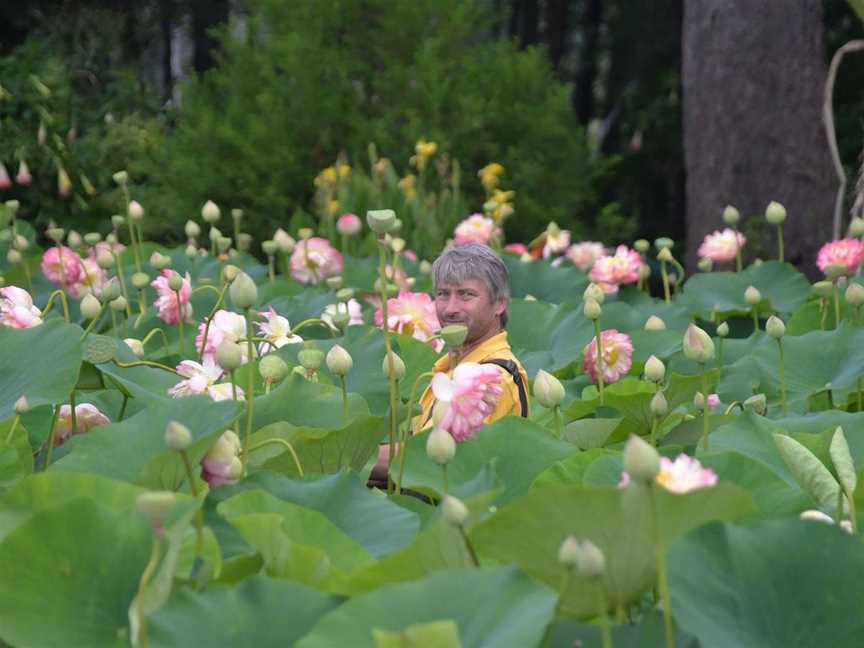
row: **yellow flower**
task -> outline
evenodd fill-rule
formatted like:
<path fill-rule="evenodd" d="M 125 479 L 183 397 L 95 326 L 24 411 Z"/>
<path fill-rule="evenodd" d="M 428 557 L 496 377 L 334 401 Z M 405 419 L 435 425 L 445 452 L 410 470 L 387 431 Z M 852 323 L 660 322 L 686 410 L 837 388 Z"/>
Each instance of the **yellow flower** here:
<path fill-rule="evenodd" d="M 329 203 L 328 207 L 329 213 L 332 216 L 338 213 L 340 209 L 340 204 L 338 200 L 333 199 Z"/>
<path fill-rule="evenodd" d="M 352 170 L 350 164 L 343 163 L 338 166 L 338 175 L 341 180 L 349 176 Z"/>
<path fill-rule="evenodd" d="M 437 143 L 433 142 L 428 142 L 422 139 L 420 139 L 415 146 L 415 156 L 410 157 L 410 163 L 418 168 L 422 172 L 425 168 L 429 159 L 437 152 Z"/>
<path fill-rule="evenodd" d="M 409 174 L 399 180 L 398 185 L 407 199 L 412 200 L 416 197 L 417 193 L 415 188 L 416 182 L 416 176 L 413 174 Z"/>
<path fill-rule="evenodd" d="M 322 170 L 315 179 L 315 186 L 319 188 L 330 188 L 336 185 L 337 177 L 337 172 L 333 165 Z"/>
<path fill-rule="evenodd" d="M 500 164 L 493 161 L 478 171 L 478 176 L 481 180 L 483 186 L 488 195 L 497 187 L 500 177 L 504 172 L 504 167 Z"/>
<path fill-rule="evenodd" d="M 378 175 L 383 176 L 391 165 L 391 163 L 389 159 L 385 157 L 382 157 L 374 163 L 373 167 L 373 171 Z"/>
<path fill-rule="evenodd" d="M 511 190 L 507 191 L 503 191 L 496 189 L 493 193 L 492 200 L 500 204 L 506 203 L 512 201 L 515 196 L 515 191 Z"/>

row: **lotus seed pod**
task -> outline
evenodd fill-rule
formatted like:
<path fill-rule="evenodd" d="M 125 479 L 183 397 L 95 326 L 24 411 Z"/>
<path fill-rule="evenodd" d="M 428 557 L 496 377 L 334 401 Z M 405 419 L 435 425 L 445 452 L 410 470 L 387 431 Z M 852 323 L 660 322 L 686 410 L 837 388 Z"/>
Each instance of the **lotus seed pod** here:
<path fill-rule="evenodd" d="M 819 281 L 813 284 L 813 291 L 819 296 L 825 298 L 830 297 L 833 291 L 833 286 L 832 282 L 828 281 Z"/>
<path fill-rule="evenodd" d="M 94 246 L 102 240 L 102 235 L 98 232 L 89 232 L 84 235 L 84 240 L 89 246 Z"/>
<path fill-rule="evenodd" d="M 659 250 L 657 256 L 657 260 L 659 261 L 668 263 L 673 261 L 673 256 L 669 247 L 664 247 Z"/>
<path fill-rule="evenodd" d="M 845 299 L 851 306 L 858 307 L 864 304 L 864 286 L 856 282 L 850 282 L 845 292 Z"/>
<path fill-rule="evenodd" d="M 425 259 L 420 262 L 419 266 L 419 270 L 421 274 L 428 275 L 431 273 L 431 264 Z"/>
<path fill-rule="evenodd" d="M 244 213 L 242 209 L 234 208 L 231 211 L 231 215 L 233 220 L 238 223 L 242 220 Z"/>
<path fill-rule="evenodd" d="M 713 269 L 713 263 L 712 259 L 706 257 L 699 260 L 697 264 L 698 269 L 703 272 L 711 272 Z"/>
<path fill-rule="evenodd" d="M 261 247 L 264 252 L 267 256 L 274 256 L 278 250 L 278 244 L 273 240 L 269 240 L 261 242 Z"/>
<path fill-rule="evenodd" d="M 451 462 L 455 456 L 456 450 L 456 443 L 451 434 L 445 430 L 438 427 L 434 427 L 427 437 L 426 448 L 427 457 L 435 463 L 439 465 L 445 465 Z"/>
<path fill-rule="evenodd" d="M 112 310 L 116 312 L 120 312 L 125 310 L 127 306 L 127 300 L 121 295 L 116 298 L 110 301 L 109 305 Z"/>
<path fill-rule="evenodd" d="M 565 390 L 562 384 L 556 377 L 541 369 L 538 372 L 533 385 L 533 394 L 536 400 L 544 407 L 551 409 L 559 405 L 564 400 L 565 394 Z"/>
<path fill-rule="evenodd" d="M 143 272 L 137 272 L 132 275 L 132 283 L 135 288 L 139 289 L 143 289 L 149 284 L 150 280 L 149 276 Z"/>
<path fill-rule="evenodd" d="M 684 354 L 687 358 L 698 363 L 703 364 L 714 358 L 715 352 L 714 342 L 708 334 L 702 329 L 691 323 L 685 332 L 682 345 Z"/>
<path fill-rule="evenodd" d="M 257 287 L 252 279 L 247 273 L 240 271 L 231 283 L 229 290 L 230 296 L 235 306 L 241 309 L 247 309 L 253 306 L 258 300 L 258 294 Z"/>
<path fill-rule="evenodd" d="M 337 344 L 332 347 L 328 352 L 326 356 L 326 363 L 329 371 L 335 375 L 344 376 L 348 374 L 353 367 L 353 360 L 350 354 L 341 346 Z"/>
<path fill-rule="evenodd" d="M 649 331 L 662 331 L 666 330 L 666 325 L 663 319 L 655 315 L 651 315 L 646 321 L 644 326 L 644 330 Z"/>
<path fill-rule="evenodd" d="M 280 381 L 286 377 L 289 371 L 288 366 L 282 358 L 274 354 L 269 354 L 260 359 L 258 367 L 260 375 L 266 381 L 275 383 Z"/>
<path fill-rule="evenodd" d="M 145 214 L 145 211 L 142 205 L 136 201 L 132 200 L 129 204 L 127 210 L 127 215 L 130 219 L 134 221 L 138 221 L 142 220 Z"/>
<path fill-rule="evenodd" d="M 176 421 L 172 420 L 167 425 L 165 431 L 165 441 L 167 446 L 171 449 L 177 451 L 185 450 L 192 444 L 192 435 L 188 427 Z"/>
<path fill-rule="evenodd" d="M 650 411 L 655 417 L 660 418 L 664 417 L 668 411 L 668 403 L 663 391 L 657 391 L 650 402 L 649 407 Z"/>
<path fill-rule="evenodd" d="M 574 536 L 570 535 L 565 538 L 559 548 L 558 555 L 558 562 L 562 565 L 569 568 L 575 568 L 578 564 L 578 559 L 580 548 L 579 542 Z"/>
<path fill-rule="evenodd" d="M 242 350 L 240 346 L 232 340 L 226 339 L 217 347 L 216 354 L 216 362 L 222 369 L 228 372 L 232 372 L 238 368 L 243 364 Z"/>
<path fill-rule="evenodd" d="M 149 260 L 151 266 L 160 271 L 170 266 L 171 260 L 168 256 L 164 255 L 157 251 L 154 251 Z"/>
<path fill-rule="evenodd" d="M 326 282 L 327 286 L 332 290 L 337 291 L 342 288 L 343 282 L 343 278 L 338 275 L 327 277 Z"/>
<path fill-rule="evenodd" d="M 654 243 L 655 247 L 658 251 L 664 249 L 671 249 L 674 244 L 671 238 L 665 237 L 656 238 Z"/>
<path fill-rule="evenodd" d="M 47 236 L 55 243 L 59 245 L 62 243 L 65 232 L 64 228 L 56 227 L 50 227 L 46 232 Z"/>
<path fill-rule="evenodd" d="M 724 222 L 728 225 L 733 227 L 739 223 L 740 219 L 740 214 L 738 210 L 733 206 L 727 205 L 724 209 L 722 216 Z"/>
<path fill-rule="evenodd" d="M 354 295 L 354 290 L 350 288 L 340 288 L 336 293 L 336 297 L 337 301 L 341 303 L 345 303 L 352 299 Z"/>
<path fill-rule="evenodd" d="M 325 359 L 325 355 L 321 350 L 314 348 L 303 348 L 298 354 L 298 359 L 301 365 L 308 371 L 317 371 L 321 366 Z"/>
<path fill-rule="evenodd" d="M 190 244 L 186 247 L 184 252 L 187 258 L 195 258 L 198 254 L 198 249 L 194 244 Z"/>
<path fill-rule="evenodd" d="M 864 219 L 859 217 L 855 217 L 850 221 L 849 230 L 849 235 L 852 237 L 860 237 L 864 236 Z"/>
<path fill-rule="evenodd" d="M 587 539 L 579 542 L 579 550 L 577 554 L 577 561 L 576 568 L 579 573 L 586 577 L 593 579 L 600 578 L 605 574 L 606 568 L 606 563 L 604 554 L 594 543 Z"/>
<path fill-rule="evenodd" d="M 655 356 L 651 355 L 647 360 L 645 364 L 644 371 L 646 379 L 652 382 L 658 383 L 662 382 L 665 376 L 665 364 Z"/>
<path fill-rule="evenodd" d="M 601 287 L 594 283 L 589 283 L 584 292 L 583 293 L 583 300 L 592 299 L 601 305 L 604 303 L 605 297 L 605 293 Z"/>
<path fill-rule="evenodd" d="M 778 317 L 772 314 L 766 322 L 765 330 L 769 336 L 775 339 L 781 339 L 785 334 L 786 327 L 783 321 Z"/>
<path fill-rule="evenodd" d="M 767 409 L 767 399 L 765 393 L 759 393 L 748 398 L 743 402 L 743 406 L 745 409 L 749 409 L 760 415 L 764 415 Z"/>
<path fill-rule="evenodd" d="M 380 236 L 392 230 L 396 219 L 395 211 L 388 209 L 381 210 L 371 210 L 367 212 L 367 223 L 371 230 Z"/>
<path fill-rule="evenodd" d="M 466 326 L 459 324 L 454 324 L 452 325 L 448 325 L 442 328 L 439 333 L 447 346 L 452 349 L 462 346 L 467 338 L 468 330 Z"/>
<path fill-rule="evenodd" d="M 459 499 L 449 495 L 445 495 L 441 503 L 442 513 L 446 521 L 453 526 L 461 527 L 465 522 L 469 515 L 469 511 L 463 502 Z"/>
<path fill-rule="evenodd" d="M 115 183 L 119 185 L 125 185 L 128 181 L 128 173 L 124 170 L 120 170 L 122 171 L 115 172 L 112 176 Z"/>
<path fill-rule="evenodd" d="M 694 395 L 693 401 L 694 407 L 698 410 L 704 410 L 706 401 L 703 392 L 697 391 Z"/>
<path fill-rule="evenodd" d="M 312 228 L 305 227 L 298 230 L 298 234 L 299 238 L 305 241 L 311 238 L 315 234 Z"/>
<path fill-rule="evenodd" d="M 625 471 L 635 480 L 645 482 L 651 482 L 659 472 L 660 468 L 659 461 L 659 455 L 655 448 L 636 435 L 631 434 L 625 445 L 623 458 Z"/>
<path fill-rule="evenodd" d="M 723 338 L 727 337 L 729 333 L 729 328 L 728 323 L 723 322 L 717 326 L 716 333 L 718 337 Z"/>
<path fill-rule="evenodd" d="M 634 242 L 633 246 L 639 253 L 644 254 L 650 250 L 650 244 L 648 240 L 644 239 L 639 239 Z"/>
<path fill-rule="evenodd" d="M 602 310 L 598 302 L 592 299 L 586 299 L 583 306 L 583 314 L 586 319 L 590 321 L 596 320 L 600 317 Z"/>
<path fill-rule="evenodd" d="M 785 207 L 777 201 L 771 201 L 766 208 L 765 213 L 765 218 L 768 223 L 774 225 L 782 224 L 786 220 L 787 214 Z"/>
<path fill-rule="evenodd" d="M 761 293 L 758 289 L 753 286 L 749 286 L 745 291 L 744 295 L 745 301 L 750 307 L 758 305 L 762 299 Z"/>
<path fill-rule="evenodd" d="M 14 407 L 16 414 L 20 416 L 28 412 L 30 408 L 29 403 L 26 397 L 23 395 L 16 400 Z"/>
<path fill-rule="evenodd" d="M 97 298 L 88 292 L 82 299 L 80 303 L 80 312 L 85 319 L 92 320 L 96 319 L 101 313 L 102 306 Z"/>
<path fill-rule="evenodd" d="M 296 245 L 296 242 L 287 232 L 280 228 L 278 228 L 274 234 L 273 239 L 277 244 L 279 251 L 283 254 L 290 254 L 294 249 Z"/>
<path fill-rule="evenodd" d="M 83 238 L 78 232 L 74 230 L 70 230 L 67 236 L 67 244 L 71 247 L 77 249 L 83 245 Z"/>
<path fill-rule="evenodd" d="M 159 534 L 176 502 L 176 494 L 171 491 L 153 491 L 140 494 L 136 499 L 136 507 L 139 513 L 143 515 L 150 523 L 154 530 Z"/>
<path fill-rule="evenodd" d="M 392 377 L 396 380 L 400 380 L 404 377 L 406 370 L 405 365 L 401 358 L 395 353 L 391 351 L 389 355 L 385 355 L 382 364 L 382 370 L 385 376 L 389 378 L 391 377 L 390 369 L 391 361 L 393 366 L 393 372 Z"/>
<path fill-rule="evenodd" d="M 136 357 L 143 357 L 145 353 L 144 347 L 142 341 L 138 339 L 134 338 L 127 338 L 123 341 Z"/>
<path fill-rule="evenodd" d="M 826 266 L 824 270 L 825 275 L 828 279 L 835 280 L 842 276 L 846 274 L 847 270 L 846 265 L 839 263 L 833 263 Z"/>
<path fill-rule="evenodd" d="M 220 219 L 221 213 L 219 207 L 211 200 L 207 200 L 201 210 L 201 215 L 204 221 L 211 225 L 215 223 Z"/>
<path fill-rule="evenodd" d="M 169 288 L 174 291 L 178 291 L 182 289 L 183 285 L 183 278 L 175 271 L 171 271 L 171 273 L 169 274 L 167 283 Z"/>

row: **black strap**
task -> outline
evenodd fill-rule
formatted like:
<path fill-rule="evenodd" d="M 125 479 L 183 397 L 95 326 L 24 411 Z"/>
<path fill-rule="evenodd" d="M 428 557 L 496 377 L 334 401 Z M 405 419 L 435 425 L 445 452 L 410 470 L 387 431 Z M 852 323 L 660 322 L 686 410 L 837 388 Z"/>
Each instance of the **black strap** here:
<path fill-rule="evenodd" d="M 526 389 L 517 365 L 514 361 L 505 359 L 494 358 L 484 360 L 479 364 L 494 364 L 506 370 L 511 376 L 518 390 L 522 417 L 528 418 L 528 402 Z"/>

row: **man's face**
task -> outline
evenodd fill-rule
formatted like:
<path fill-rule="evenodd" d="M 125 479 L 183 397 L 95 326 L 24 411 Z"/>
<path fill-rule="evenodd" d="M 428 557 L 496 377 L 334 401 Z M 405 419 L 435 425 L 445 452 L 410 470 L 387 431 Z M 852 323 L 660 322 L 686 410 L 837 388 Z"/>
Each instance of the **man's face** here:
<path fill-rule="evenodd" d="M 506 300 L 491 301 L 487 286 L 481 279 L 470 278 L 459 284 L 442 283 L 437 286 L 435 296 L 436 312 L 441 325 L 462 324 L 468 328 L 466 344 L 482 338 L 499 327 L 500 316 L 506 308 Z"/>

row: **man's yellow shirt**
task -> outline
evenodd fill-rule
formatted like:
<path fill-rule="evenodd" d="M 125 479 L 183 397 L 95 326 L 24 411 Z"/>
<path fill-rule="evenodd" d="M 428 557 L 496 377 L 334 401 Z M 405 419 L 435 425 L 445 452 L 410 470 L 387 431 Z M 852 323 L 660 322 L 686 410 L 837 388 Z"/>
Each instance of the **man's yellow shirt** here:
<path fill-rule="evenodd" d="M 527 396 L 528 380 L 527 373 L 512 351 L 507 339 L 507 331 L 503 331 L 491 337 L 460 359 L 460 363 L 465 362 L 481 363 L 493 359 L 510 360 L 516 362 Z M 519 390 L 509 372 L 499 367 L 502 377 L 503 393 L 499 396 L 495 410 L 484 420 L 488 424 L 508 415 L 521 416 L 521 408 Z M 431 385 L 426 388 L 421 397 L 420 402 L 422 413 L 413 419 L 413 433 L 431 428 L 432 422 L 430 414 L 435 401 Z M 437 360 L 432 369 L 435 372 L 446 372 L 452 375 L 449 354 Z"/>

